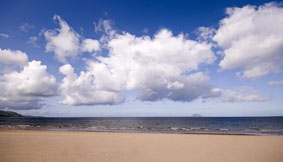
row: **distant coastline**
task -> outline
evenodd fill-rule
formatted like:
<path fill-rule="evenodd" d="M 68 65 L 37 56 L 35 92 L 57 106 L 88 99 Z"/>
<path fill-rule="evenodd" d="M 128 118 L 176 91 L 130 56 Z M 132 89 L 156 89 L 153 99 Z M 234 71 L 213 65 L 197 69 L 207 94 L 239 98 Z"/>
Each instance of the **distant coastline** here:
<path fill-rule="evenodd" d="M 0 117 L 24 117 L 24 116 L 15 112 L 11 111 L 6 111 L 0 110 Z"/>

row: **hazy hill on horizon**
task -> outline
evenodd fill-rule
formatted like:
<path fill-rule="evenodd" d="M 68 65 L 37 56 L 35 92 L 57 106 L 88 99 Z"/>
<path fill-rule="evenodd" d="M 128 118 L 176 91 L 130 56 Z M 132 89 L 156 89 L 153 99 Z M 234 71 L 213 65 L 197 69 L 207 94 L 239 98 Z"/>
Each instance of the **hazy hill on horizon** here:
<path fill-rule="evenodd" d="M 12 111 L 6 111 L 0 110 L 0 117 L 23 117 L 23 115 L 17 113 Z"/>

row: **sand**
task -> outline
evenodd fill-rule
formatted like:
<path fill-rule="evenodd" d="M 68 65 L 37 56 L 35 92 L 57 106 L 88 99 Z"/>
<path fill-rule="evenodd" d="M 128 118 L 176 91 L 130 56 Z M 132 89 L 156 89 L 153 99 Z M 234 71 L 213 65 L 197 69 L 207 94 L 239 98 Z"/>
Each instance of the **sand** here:
<path fill-rule="evenodd" d="M 159 134 L 137 133 L 116 133 L 94 132 L 77 132 L 55 131 L 39 131 L 17 130 L 0 130 L 0 161 L 3 162 L 283 162 L 283 136 L 257 136 L 235 135 L 214 135 L 180 134 Z"/>

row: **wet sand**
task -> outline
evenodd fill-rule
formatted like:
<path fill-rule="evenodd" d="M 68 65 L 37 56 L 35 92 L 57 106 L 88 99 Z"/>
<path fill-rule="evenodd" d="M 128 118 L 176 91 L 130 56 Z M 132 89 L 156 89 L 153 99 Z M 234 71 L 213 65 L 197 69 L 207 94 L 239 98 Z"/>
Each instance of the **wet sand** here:
<path fill-rule="evenodd" d="M 87 132 L 46 131 L 16 130 L 0 130 L 0 161 L 3 162 L 283 162 L 283 136 L 261 136 L 239 135 L 220 135 L 186 134 L 170 134 L 126 133 Z"/>

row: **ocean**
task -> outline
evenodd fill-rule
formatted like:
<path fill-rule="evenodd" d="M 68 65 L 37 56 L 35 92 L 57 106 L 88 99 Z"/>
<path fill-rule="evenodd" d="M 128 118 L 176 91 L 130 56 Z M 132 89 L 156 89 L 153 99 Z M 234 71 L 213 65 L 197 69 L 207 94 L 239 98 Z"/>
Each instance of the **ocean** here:
<path fill-rule="evenodd" d="M 283 135 L 283 117 L 96 117 L 72 118 L 28 117 L 20 118 L 15 117 L 13 118 L 0 118 L 0 129 L 17 129 L 40 130 L 58 130 L 73 131 L 116 132 L 162 133 L 170 133 L 191 134 L 195 133 L 200 134 L 238 134 L 261 135 Z"/>

